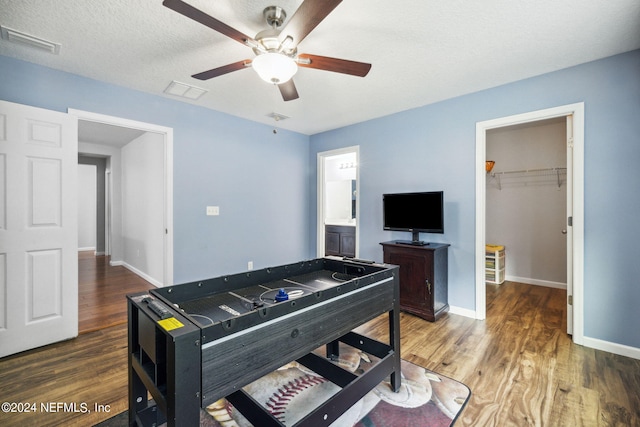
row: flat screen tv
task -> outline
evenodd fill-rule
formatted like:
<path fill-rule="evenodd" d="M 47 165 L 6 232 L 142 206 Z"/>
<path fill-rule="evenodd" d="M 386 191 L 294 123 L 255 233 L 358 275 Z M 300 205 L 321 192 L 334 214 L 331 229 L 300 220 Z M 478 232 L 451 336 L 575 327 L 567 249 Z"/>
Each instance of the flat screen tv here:
<path fill-rule="evenodd" d="M 383 194 L 383 222 L 385 230 L 404 231 L 412 232 L 412 241 L 398 241 L 398 243 L 404 243 L 416 245 L 425 245 L 426 243 L 419 240 L 419 232 L 444 234 L 444 204 L 443 191 L 434 191 L 430 192 Z"/>

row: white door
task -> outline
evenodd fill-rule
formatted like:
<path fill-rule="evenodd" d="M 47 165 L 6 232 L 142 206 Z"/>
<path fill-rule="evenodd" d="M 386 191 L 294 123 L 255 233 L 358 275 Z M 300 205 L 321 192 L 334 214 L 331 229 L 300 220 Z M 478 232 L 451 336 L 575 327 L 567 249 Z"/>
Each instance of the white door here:
<path fill-rule="evenodd" d="M 574 142 L 573 131 L 573 115 L 566 115 L 567 157 L 567 210 L 566 236 L 567 260 L 567 333 L 573 335 L 573 320 L 574 316 L 573 309 L 573 226 L 573 149 Z"/>
<path fill-rule="evenodd" d="M 7 102 L 0 100 L 0 358 L 12 354 L 77 336 L 78 324 L 77 206 L 77 118 L 66 114 Z"/>

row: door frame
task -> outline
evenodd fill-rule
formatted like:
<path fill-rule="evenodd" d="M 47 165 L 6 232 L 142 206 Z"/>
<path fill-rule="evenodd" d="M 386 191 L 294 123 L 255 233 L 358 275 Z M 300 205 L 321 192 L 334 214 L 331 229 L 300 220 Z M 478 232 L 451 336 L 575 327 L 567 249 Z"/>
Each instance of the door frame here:
<path fill-rule="evenodd" d="M 67 113 L 77 117 L 78 121 L 88 121 L 122 127 L 130 128 L 159 134 L 163 136 L 164 156 L 164 186 L 165 190 L 164 199 L 164 229 L 165 227 L 163 255 L 164 272 L 161 285 L 166 286 L 173 285 L 173 261 L 174 257 L 173 250 L 173 142 L 173 129 L 168 127 L 111 116 L 80 110 L 73 109 L 69 108 Z M 111 213 L 109 212 L 108 229 L 111 234 Z M 110 254 L 111 246 L 111 238 L 109 238 L 109 252 Z M 111 183 L 109 183 L 109 194 L 111 197 Z M 111 207 L 111 203 L 109 203 L 109 210 Z"/>
<path fill-rule="evenodd" d="M 572 246 L 573 312 L 573 342 L 583 345 L 584 337 L 584 316 L 583 309 L 584 297 L 583 293 L 584 267 L 584 127 L 585 123 L 584 110 L 584 102 L 572 104 L 489 120 L 476 123 L 476 204 L 475 291 L 476 301 L 475 314 L 477 319 L 486 319 L 485 249 L 486 229 L 486 134 L 488 130 L 502 127 L 560 117 L 573 116 L 573 155 L 567 162 L 572 161 L 572 191 L 568 187 L 567 198 L 571 198 L 573 213 L 572 239 L 567 241 L 567 247 Z"/>
<path fill-rule="evenodd" d="M 355 257 L 358 258 L 360 250 L 359 226 L 360 208 L 360 160 L 359 145 L 316 153 L 317 155 L 317 219 L 316 223 L 317 235 L 316 257 L 323 257 L 325 253 L 324 212 L 325 173 L 325 162 L 327 158 L 345 154 L 355 153 L 356 159 L 356 235 L 355 239 L 356 243 Z"/>

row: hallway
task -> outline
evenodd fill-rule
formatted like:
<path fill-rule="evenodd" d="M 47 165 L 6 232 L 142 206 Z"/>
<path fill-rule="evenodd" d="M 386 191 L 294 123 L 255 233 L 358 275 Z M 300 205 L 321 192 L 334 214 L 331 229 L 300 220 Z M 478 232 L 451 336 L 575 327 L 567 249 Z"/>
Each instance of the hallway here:
<path fill-rule="evenodd" d="M 108 256 L 95 256 L 93 251 L 80 251 L 78 255 L 78 297 L 79 309 L 78 313 L 79 327 L 79 334 L 95 331 L 127 322 L 127 313 L 126 294 L 144 291 L 155 287 L 123 266 L 110 266 Z"/>

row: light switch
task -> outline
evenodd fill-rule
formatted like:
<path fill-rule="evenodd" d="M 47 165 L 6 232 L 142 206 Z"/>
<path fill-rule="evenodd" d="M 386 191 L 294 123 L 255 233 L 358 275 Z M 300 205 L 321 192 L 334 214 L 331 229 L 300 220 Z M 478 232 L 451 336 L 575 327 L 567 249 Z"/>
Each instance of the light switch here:
<path fill-rule="evenodd" d="M 206 215 L 209 216 L 215 216 L 219 215 L 219 206 L 207 206 L 206 209 Z"/>

